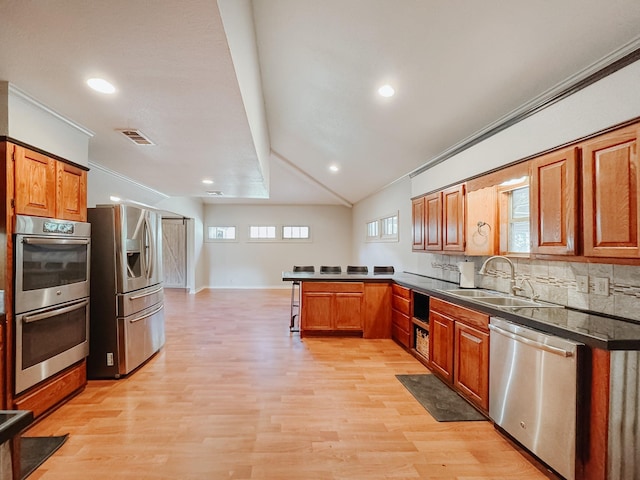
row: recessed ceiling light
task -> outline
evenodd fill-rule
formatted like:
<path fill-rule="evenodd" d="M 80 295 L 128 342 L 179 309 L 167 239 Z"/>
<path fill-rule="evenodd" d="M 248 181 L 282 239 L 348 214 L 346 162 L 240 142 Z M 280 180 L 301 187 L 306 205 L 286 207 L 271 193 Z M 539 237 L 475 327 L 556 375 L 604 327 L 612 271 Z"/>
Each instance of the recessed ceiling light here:
<path fill-rule="evenodd" d="M 100 78 L 92 78 L 87 80 L 87 84 L 88 84 L 90 88 L 101 93 L 107 94 L 111 94 L 115 93 L 116 89 L 112 84 L 105 80 Z"/>
<path fill-rule="evenodd" d="M 395 93 L 395 89 L 390 85 L 387 84 L 382 86 L 378 89 L 379 96 L 380 95 L 384 97 L 390 97 L 394 95 Z"/>
<path fill-rule="evenodd" d="M 334 173 L 339 171 L 339 167 L 337 165 L 333 164 L 329 166 L 329 170 Z"/>
<path fill-rule="evenodd" d="M 203 179 L 202 182 L 203 184 L 210 185 L 214 183 L 214 181 L 210 179 Z"/>
<path fill-rule="evenodd" d="M 119 202 L 121 200 L 120 197 L 114 196 L 110 196 L 110 200 L 113 202 Z"/>

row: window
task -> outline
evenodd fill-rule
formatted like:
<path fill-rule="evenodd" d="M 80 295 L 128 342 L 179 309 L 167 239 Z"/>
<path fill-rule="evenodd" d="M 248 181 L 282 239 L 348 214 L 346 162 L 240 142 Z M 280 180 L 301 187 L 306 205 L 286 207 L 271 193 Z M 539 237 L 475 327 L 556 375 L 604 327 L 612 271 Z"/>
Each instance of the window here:
<path fill-rule="evenodd" d="M 382 229 L 382 238 L 388 238 L 393 237 L 397 238 L 398 232 L 398 215 L 393 215 L 395 216 L 387 217 L 381 219 Z"/>
<path fill-rule="evenodd" d="M 368 222 L 367 223 L 367 232 L 366 237 L 367 241 L 398 241 L 398 213 L 387 216 Z"/>
<path fill-rule="evenodd" d="M 286 240 L 287 239 L 310 239 L 310 230 L 309 226 L 282 226 L 282 238 Z"/>
<path fill-rule="evenodd" d="M 207 229 L 207 240 L 212 241 L 229 241 L 236 240 L 236 226 L 209 226 Z"/>
<path fill-rule="evenodd" d="M 513 189 L 509 195 L 508 237 L 508 251 L 511 253 L 526 253 L 530 252 L 530 234 L 529 211 L 529 186 Z"/>
<path fill-rule="evenodd" d="M 378 220 L 367 223 L 367 239 L 377 239 L 379 235 L 378 232 L 379 228 L 379 223 Z"/>
<path fill-rule="evenodd" d="M 276 238 L 276 226 L 249 226 L 249 238 L 253 240 L 272 240 Z"/>

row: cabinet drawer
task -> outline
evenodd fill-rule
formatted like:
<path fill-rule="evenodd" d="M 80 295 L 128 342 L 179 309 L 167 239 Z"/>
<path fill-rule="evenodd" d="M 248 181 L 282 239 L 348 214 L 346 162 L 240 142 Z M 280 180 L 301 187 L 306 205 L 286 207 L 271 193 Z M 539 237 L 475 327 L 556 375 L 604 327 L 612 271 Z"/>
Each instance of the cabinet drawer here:
<path fill-rule="evenodd" d="M 432 311 L 436 311 L 440 313 L 448 316 L 458 322 L 461 322 L 480 329 L 483 331 L 488 331 L 489 315 L 479 312 L 432 297 L 430 307 Z"/>
<path fill-rule="evenodd" d="M 400 344 L 405 347 L 410 349 L 410 333 L 400 328 L 395 324 L 392 324 L 392 338 Z"/>
<path fill-rule="evenodd" d="M 411 296 L 411 290 L 405 287 L 396 284 L 392 284 L 392 291 L 393 295 L 397 295 L 397 296 L 410 300 Z"/>
<path fill-rule="evenodd" d="M 346 293 L 363 293 L 364 289 L 364 282 L 302 282 L 303 292 L 323 292 Z"/>
<path fill-rule="evenodd" d="M 406 315 L 411 315 L 410 308 L 410 300 L 394 295 L 392 297 L 392 308 Z"/>
<path fill-rule="evenodd" d="M 409 316 L 401 313 L 396 310 L 392 310 L 392 325 L 397 326 L 405 331 L 409 332 L 410 328 L 411 321 Z"/>

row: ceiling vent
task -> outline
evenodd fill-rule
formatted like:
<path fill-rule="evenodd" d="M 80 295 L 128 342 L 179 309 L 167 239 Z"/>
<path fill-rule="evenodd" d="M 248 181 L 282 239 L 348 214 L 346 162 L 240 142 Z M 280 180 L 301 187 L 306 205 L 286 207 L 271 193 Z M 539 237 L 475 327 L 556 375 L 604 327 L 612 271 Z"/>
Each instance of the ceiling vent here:
<path fill-rule="evenodd" d="M 206 193 L 210 196 L 222 196 L 223 194 L 223 192 L 218 190 L 214 191 L 206 191 Z"/>
<path fill-rule="evenodd" d="M 117 130 L 119 131 L 134 143 L 138 145 L 143 145 L 145 146 L 150 145 L 154 145 L 156 144 L 138 130 L 134 129 L 127 129 L 123 130 Z"/>

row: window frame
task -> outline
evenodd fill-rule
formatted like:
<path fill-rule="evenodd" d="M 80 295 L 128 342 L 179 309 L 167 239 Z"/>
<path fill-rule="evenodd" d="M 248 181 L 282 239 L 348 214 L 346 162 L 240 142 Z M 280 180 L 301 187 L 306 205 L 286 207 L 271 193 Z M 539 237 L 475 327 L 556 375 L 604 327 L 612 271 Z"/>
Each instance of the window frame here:
<path fill-rule="evenodd" d="M 282 242 L 303 243 L 312 241 L 312 230 L 310 225 L 290 224 L 284 224 L 280 226 L 280 238 Z M 306 228 L 308 233 L 308 237 L 285 237 L 285 228 Z"/>
<path fill-rule="evenodd" d="M 374 243 L 387 242 L 399 242 L 399 230 L 400 222 L 399 213 L 397 210 L 396 212 L 378 217 L 366 222 L 365 227 L 365 241 Z M 385 233 L 385 221 L 391 220 L 393 225 L 395 225 L 395 232 L 390 234 Z M 370 231 L 369 226 L 376 224 L 376 235 L 369 235 Z"/>
<path fill-rule="evenodd" d="M 274 224 L 251 224 L 247 226 L 247 242 L 254 242 L 252 243 L 261 242 L 277 242 L 282 240 L 278 236 L 278 225 Z M 251 233 L 253 228 L 273 228 L 274 236 L 272 237 L 253 237 Z"/>
<path fill-rule="evenodd" d="M 528 217 L 519 218 L 515 220 L 518 223 L 527 223 L 529 226 L 529 250 L 526 252 L 514 252 L 509 249 L 510 241 L 510 225 L 514 220 L 511 214 L 511 200 L 513 191 L 525 188 L 529 188 L 529 206 L 531 203 L 531 192 L 529 178 L 528 176 L 519 182 L 502 185 L 498 185 L 497 189 L 499 194 L 499 211 L 500 233 L 499 237 L 500 243 L 500 254 L 516 257 L 531 257 L 531 215 L 530 208 Z"/>
<path fill-rule="evenodd" d="M 205 232 L 205 242 L 218 243 L 233 243 L 239 241 L 238 234 L 238 227 L 235 225 L 206 225 Z M 228 238 L 220 238 L 210 237 L 209 234 L 210 229 L 224 229 L 228 228 L 234 228 L 234 239 Z"/>

